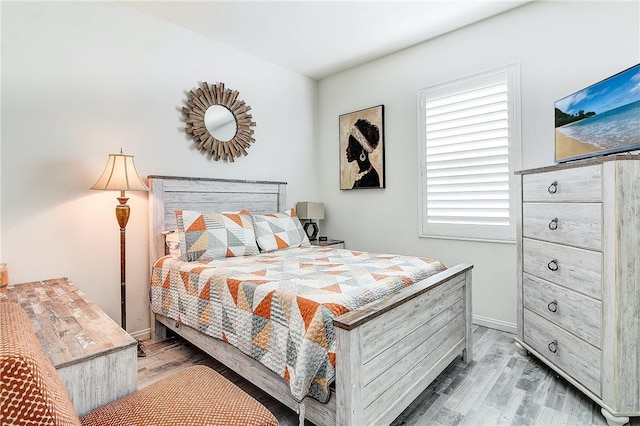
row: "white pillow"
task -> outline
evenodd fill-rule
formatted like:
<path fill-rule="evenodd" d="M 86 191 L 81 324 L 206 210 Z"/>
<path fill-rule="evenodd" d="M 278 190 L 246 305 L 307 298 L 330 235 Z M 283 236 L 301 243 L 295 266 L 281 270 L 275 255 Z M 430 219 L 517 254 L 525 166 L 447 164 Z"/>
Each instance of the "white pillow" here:
<path fill-rule="evenodd" d="M 181 255 L 180 238 L 179 234 L 177 230 L 163 232 L 165 239 L 165 243 L 169 250 L 170 256 L 174 259 L 180 259 Z"/>

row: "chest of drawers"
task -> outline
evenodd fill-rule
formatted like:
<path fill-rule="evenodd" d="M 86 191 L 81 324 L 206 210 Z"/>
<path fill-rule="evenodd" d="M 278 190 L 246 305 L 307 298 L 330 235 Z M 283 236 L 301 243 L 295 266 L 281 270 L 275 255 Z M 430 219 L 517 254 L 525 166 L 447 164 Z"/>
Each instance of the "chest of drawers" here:
<path fill-rule="evenodd" d="M 518 220 L 518 328 L 517 344 L 541 360 L 600 405 L 609 425 L 625 424 L 631 415 L 640 417 L 640 155 L 618 155 L 520 172 L 521 213 Z"/>

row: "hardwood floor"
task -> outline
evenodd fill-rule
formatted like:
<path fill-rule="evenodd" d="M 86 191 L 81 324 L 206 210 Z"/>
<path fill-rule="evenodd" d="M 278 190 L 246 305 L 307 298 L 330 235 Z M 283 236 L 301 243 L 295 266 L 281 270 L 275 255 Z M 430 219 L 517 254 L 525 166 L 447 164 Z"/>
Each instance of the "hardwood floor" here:
<path fill-rule="evenodd" d="M 575 425 L 606 425 L 599 407 L 533 357 L 520 355 L 515 348 L 512 334 L 474 325 L 474 361 L 465 365 L 460 357 L 443 373 L 393 422 L 393 426 L 408 425 Z M 215 369 L 262 403 L 273 412 L 283 426 L 297 425 L 297 414 L 181 338 L 172 338 L 162 342 L 143 342 L 146 358 L 138 358 L 138 380 L 141 388 L 188 365 L 203 364 Z M 640 417 L 631 420 L 631 426 L 640 426 Z"/>

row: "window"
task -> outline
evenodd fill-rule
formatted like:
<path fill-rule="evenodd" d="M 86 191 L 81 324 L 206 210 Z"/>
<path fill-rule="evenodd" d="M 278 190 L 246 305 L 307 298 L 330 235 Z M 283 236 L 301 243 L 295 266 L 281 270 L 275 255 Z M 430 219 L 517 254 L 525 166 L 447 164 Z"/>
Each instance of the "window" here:
<path fill-rule="evenodd" d="M 515 242 L 515 180 L 513 172 L 520 162 L 519 65 L 512 65 L 491 72 L 419 90 L 418 95 L 419 101 L 420 205 L 420 237 L 428 237 L 505 242 Z"/>

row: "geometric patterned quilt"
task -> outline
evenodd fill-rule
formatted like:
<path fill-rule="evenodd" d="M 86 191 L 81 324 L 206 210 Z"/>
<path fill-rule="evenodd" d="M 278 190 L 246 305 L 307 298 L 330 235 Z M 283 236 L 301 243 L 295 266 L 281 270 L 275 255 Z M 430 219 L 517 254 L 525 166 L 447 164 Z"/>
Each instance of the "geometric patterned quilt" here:
<path fill-rule="evenodd" d="M 167 256 L 158 260 L 153 269 L 151 279 L 151 305 L 153 311 L 176 320 L 210 336 L 226 341 L 260 362 L 288 382 L 293 396 L 298 402 L 308 395 L 322 402 L 329 400 L 329 386 L 335 376 L 335 335 L 333 319 L 347 312 L 367 305 L 445 269 L 440 262 L 426 258 L 381 254 L 311 246 L 282 250 L 251 256 L 230 257 L 208 261 L 183 262 Z"/>

